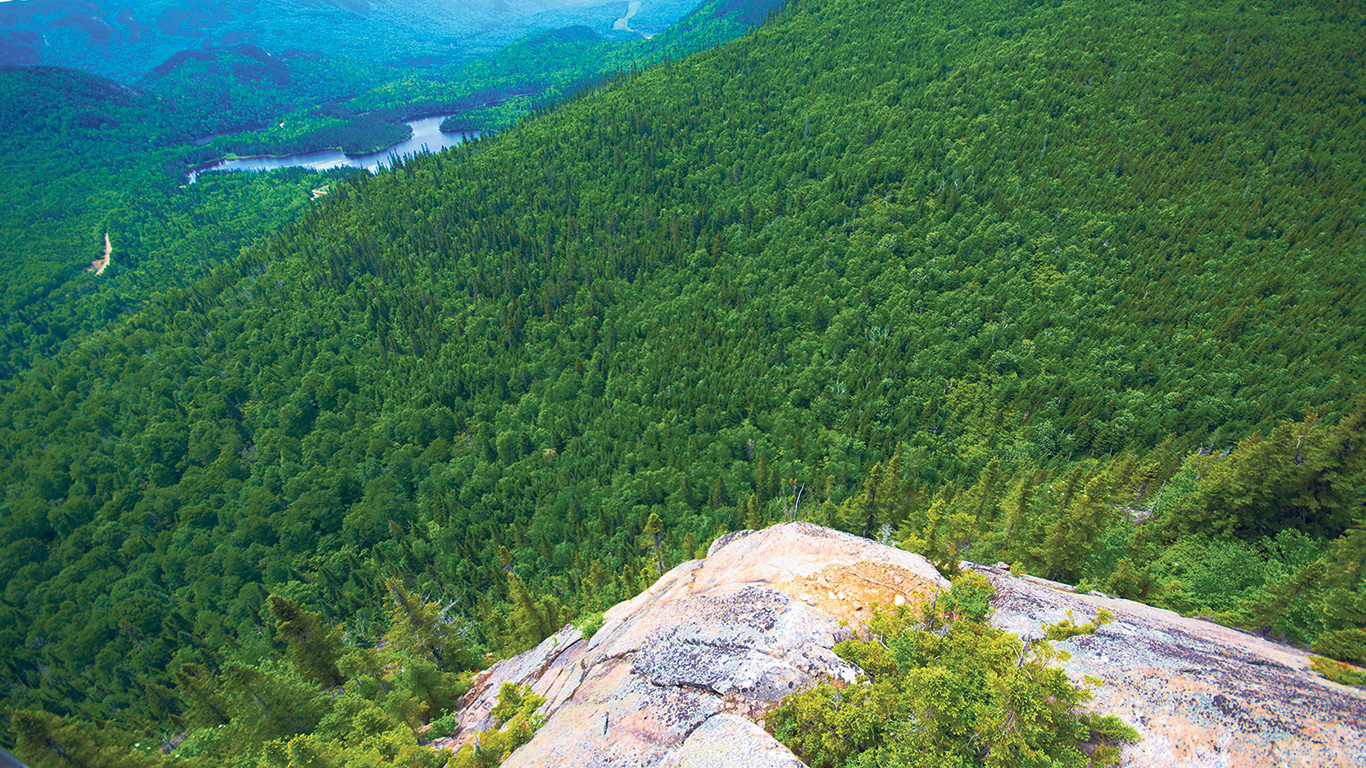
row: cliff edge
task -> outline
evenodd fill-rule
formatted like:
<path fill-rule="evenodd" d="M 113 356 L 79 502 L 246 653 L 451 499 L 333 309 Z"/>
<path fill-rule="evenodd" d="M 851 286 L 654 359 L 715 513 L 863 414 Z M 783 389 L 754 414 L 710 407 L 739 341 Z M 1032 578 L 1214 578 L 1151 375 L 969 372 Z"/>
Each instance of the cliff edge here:
<path fill-rule="evenodd" d="M 830 676 L 852 683 L 859 671 L 833 653 L 834 643 L 851 636 L 876 606 L 918 602 L 949 585 L 921 556 L 803 522 L 729 534 L 714 543 L 706 558 L 678 565 L 642 594 L 607 611 L 601 628 L 588 640 L 569 626 L 531 650 L 482 672 L 462 702 L 457 731 L 434 745 L 456 747 L 494 724 L 489 714 L 503 682 L 527 684 L 546 698 L 547 723 L 503 765 L 699 768 L 714 766 L 795 767 L 803 764 L 751 720 L 781 697 Z M 1308 654 L 1233 630 L 1114 597 L 1075 594 L 1065 585 L 1012 575 L 1006 570 L 964 563 L 985 575 L 997 589 L 992 623 L 1028 639 L 1042 637 L 1044 625 L 1071 617 L 1084 623 L 1105 607 L 1116 619 L 1092 634 L 1057 643 L 1072 656 L 1063 666 L 1078 685 L 1085 674 L 1104 680 L 1091 705 L 1095 710 L 1121 716 L 1140 733 L 1141 741 L 1124 749 L 1124 766 L 1354 766 L 1366 763 L 1366 692 L 1329 682 L 1308 671 Z"/>

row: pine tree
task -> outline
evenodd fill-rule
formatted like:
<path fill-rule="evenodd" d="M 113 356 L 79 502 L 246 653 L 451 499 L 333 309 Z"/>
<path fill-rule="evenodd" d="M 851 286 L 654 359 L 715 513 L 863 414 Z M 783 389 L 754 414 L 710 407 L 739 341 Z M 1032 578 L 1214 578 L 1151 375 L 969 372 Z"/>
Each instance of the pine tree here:
<path fill-rule="evenodd" d="M 746 511 L 745 528 L 752 530 L 761 530 L 766 527 L 766 523 L 761 515 L 759 502 L 756 494 L 750 494 L 745 507 Z"/>
<path fill-rule="evenodd" d="M 226 702 L 223 697 L 219 683 L 215 676 L 199 664 L 187 663 L 176 669 L 175 674 L 179 697 L 185 704 L 187 724 L 193 727 L 207 727 L 230 722 Z"/>
<path fill-rule="evenodd" d="M 862 527 L 862 536 L 866 538 L 871 536 L 878 519 L 880 509 L 879 505 L 878 492 L 881 485 L 884 472 L 880 462 L 873 467 L 864 483 L 864 488 L 862 496 L 864 521 Z"/>
<path fill-rule="evenodd" d="M 469 688 L 469 684 L 456 674 L 444 672 L 426 657 L 409 656 L 403 660 L 403 669 L 399 679 L 403 689 L 409 692 L 423 704 L 422 714 L 430 718 L 454 708 L 458 700 Z"/>
<path fill-rule="evenodd" d="M 1110 507 L 1107 477 L 1102 471 L 1091 478 L 1081 495 L 1073 495 L 1070 502 L 1049 528 L 1043 546 L 1036 551 L 1036 558 L 1045 565 L 1048 578 L 1075 579 L 1086 556 L 1090 554 L 1098 538 L 1115 515 Z"/>
<path fill-rule="evenodd" d="M 318 614 L 304 610 L 292 601 L 277 595 L 271 595 L 269 599 L 270 610 L 276 621 L 276 640 L 287 644 L 289 658 L 301 675 L 329 688 L 345 681 L 337 667 L 337 661 L 344 652 L 341 629 L 334 627 L 324 627 Z"/>
<path fill-rule="evenodd" d="M 761 452 L 755 473 L 755 488 L 761 504 L 767 503 L 774 496 L 772 474 L 768 462 L 766 452 Z"/>
<path fill-rule="evenodd" d="M 553 598 L 548 597 L 539 601 L 535 599 L 526 585 L 516 573 L 508 573 L 509 596 L 512 603 L 511 613 L 512 623 L 516 636 L 512 638 L 511 646 L 516 652 L 532 647 L 558 630 L 561 625 L 562 616 Z"/>
<path fill-rule="evenodd" d="M 145 699 L 147 703 L 148 713 L 156 720 L 170 721 L 178 726 L 183 726 L 183 720 L 180 716 L 182 709 L 180 701 L 171 690 L 157 683 L 148 683 L 145 687 Z"/>
<path fill-rule="evenodd" d="M 157 749 L 135 747 L 136 739 L 132 734 L 107 724 L 95 724 L 72 718 L 65 718 L 43 711 L 18 710 L 11 716 L 10 725 L 16 736 L 16 754 L 33 768 L 160 768 L 181 762 L 164 755 Z"/>
<path fill-rule="evenodd" d="M 292 666 L 272 660 L 267 660 L 257 665 L 231 664 L 223 672 L 225 698 L 232 719 L 229 727 L 240 749 L 250 749 L 252 745 L 273 739 L 311 732 L 326 713 L 332 701 L 330 696 L 299 675 Z"/>
<path fill-rule="evenodd" d="M 715 478 L 708 501 L 708 509 L 715 510 L 725 505 L 727 500 L 725 486 L 722 477 L 718 474 Z"/>
<path fill-rule="evenodd" d="M 461 622 L 447 618 L 445 609 L 437 602 L 427 602 L 419 595 L 409 592 L 398 579 L 386 579 L 386 600 L 389 606 L 390 628 L 385 635 L 385 640 L 418 656 L 425 657 L 447 672 L 473 668 L 475 661 L 471 647 Z M 509 580 L 516 579 L 515 574 L 509 573 Z"/>
<path fill-rule="evenodd" d="M 939 492 L 924 515 L 920 524 L 909 517 L 898 532 L 899 548 L 920 554 L 930 561 L 942 573 L 955 575 L 958 571 L 958 551 L 964 538 L 970 544 L 973 533 L 967 526 L 966 517 L 961 514 L 955 515 L 952 510 L 960 495 L 959 491 L 951 484 Z"/>
<path fill-rule="evenodd" d="M 656 576 L 662 576 L 664 572 L 664 565 L 661 545 L 663 537 L 663 524 L 656 512 L 651 512 L 640 537 L 642 547 L 652 549 L 657 571 Z"/>

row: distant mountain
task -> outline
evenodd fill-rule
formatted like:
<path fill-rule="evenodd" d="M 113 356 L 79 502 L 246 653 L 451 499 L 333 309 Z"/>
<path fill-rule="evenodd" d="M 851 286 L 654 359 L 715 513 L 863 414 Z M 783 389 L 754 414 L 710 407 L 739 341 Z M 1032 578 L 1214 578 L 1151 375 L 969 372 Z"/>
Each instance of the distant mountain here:
<path fill-rule="evenodd" d="M 47 64 L 71 67 L 128 82 L 209 49 L 248 44 L 276 56 L 290 51 L 318 51 L 396 66 L 450 63 L 491 51 L 529 34 L 582 24 L 603 35 L 629 38 L 659 32 L 697 6 L 690 0 L 649 0 L 632 15 L 628 30 L 613 28 L 628 12 L 628 3 L 596 0 L 532 0 L 524 2 L 450 0 L 249 0 L 240 3 L 221 0 L 180 0 L 174 3 L 154 0 L 15 0 L 0 4 L 0 64 Z"/>

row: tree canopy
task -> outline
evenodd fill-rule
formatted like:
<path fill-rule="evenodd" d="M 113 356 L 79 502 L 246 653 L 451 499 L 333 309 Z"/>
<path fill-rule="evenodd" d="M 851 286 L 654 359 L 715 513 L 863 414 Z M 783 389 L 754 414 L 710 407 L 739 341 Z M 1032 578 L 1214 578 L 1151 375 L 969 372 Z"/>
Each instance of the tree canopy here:
<path fill-rule="evenodd" d="M 958 558 L 1005 559 L 1030 569 L 1349 653 L 1359 648 L 1363 510 L 1361 457 L 1364 245 L 1361 8 L 1299 1 L 1264 11 L 1238 3 L 987 2 L 804 0 L 737 42 L 615 79 L 494 137 L 333 184 L 332 192 L 273 236 L 0 385 L 1 666 L 5 704 L 27 711 L 148 725 L 169 722 L 168 690 L 202 723 L 240 711 L 263 684 L 281 696 L 252 738 L 282 739 L 344 705 L 319 699 L 332 651 L 276 638 L 275 594 L 301 610 L 286 625 L 345 627 L 338 673 L 366 687 L 343 717 L 360 719 L 393 683 L 375 648 L 387 633 L 419 669 L 452 674 L 469 659 L 524 650 L 569 619 L 608 608 L 724 531 L 795 516 L 920 549 L 949 569 Z M 403 714 L 436 709 L 450 680 L 411 686 Z M 5 742 L 55 726 L 36 714 L 11 724 Z M 219 755 L 205 734 L 195 754 Z"/>

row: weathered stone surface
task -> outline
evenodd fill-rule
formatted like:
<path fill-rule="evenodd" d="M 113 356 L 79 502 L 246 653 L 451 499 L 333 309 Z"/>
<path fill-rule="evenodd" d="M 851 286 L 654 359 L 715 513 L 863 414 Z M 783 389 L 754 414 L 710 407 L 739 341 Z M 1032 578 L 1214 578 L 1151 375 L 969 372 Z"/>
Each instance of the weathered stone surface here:
<path fill-rule="evenodd" d="M 454 746 L 493 723 L 488 716 L 502 682 L 530 683 L 534 691 L 547 697 L 547 722 L 532 741 L 513 755 L 505 766 L 659 766 L 695 737 L 700 739 L 688 754 L 698 761 L 708 739 L 740 739 L 742 734 L 765 737 L 754 743 L 755 756 L 775 750 L 788 761 L 754 764 L 801 765 L 794 757 L 755 726 L 742 729 L 732 720 L 716 719 L 726 712 L 748 716 L 791 692 L 830 676 L 853 682 L 857 671 L 831 651 L 834 644 L 850 635 L 876 603 L 893 604 L 915 601 L 948 585 L 923 558 L 806 523 L 790 523 L 755 532 L 736 532 L 714 544 L 706 560 L 685 562 L 662 576 L 648 591 L 607 611 L 602 627 L 586 642 L 570 627 L 522 656 L 498 664 L 480 676 L 463 703 L 460 731 L 437 746 Z"/>
<path fill-rule="evenodd" d="M 749 721 L 779 697 L 827 676 L 853 681 L 856 671 L 830 650 L 872 614 L 874 604 L 915 603 L 948 585 L 922 557 L 805 523 L 790 523 L 758 531 L 740 531 L 716 541 L 705 560 L 680 564 L 644 593 L 607 611 L 602 627 L 587 641 L 569 627 L 526 654 L 500 663 L 480 676 L 465 700 L 457 737 L 437 743 L 454 745 L 492 723 L 488 715 L 502 682 L 528 683 L 547 699 L 545 727 L 504 765 L 517 766 L 800 766 L 799 761 Z M 1177 766 L 1366 766 L 1366 693 L 1329 682 L 1309 672 L 1307 653 L 1166 611 L 1033 578 L 1016 578 L 1003 568 L 964 564 L 985 574 L 998 589 L 992 622 L 1029 640 L 1041 638 L 1043 625 L 1068 618 L 1085 624 L 1103 607 L 1116 618 L 1093 635 L 1057 643 L 1073 655 L 1063 666 L 1078 685 L 1087 675 L 1104 680 L 1091 705 L 1096 711 L 1118 715 L 1139 730 L 1142 740 L 1124 750 L 1123 765 L 1138 768 Z"/>
<path fill-rule="evenodd" d="M 476 677 L 469 692 L 461 699 L 460 726 L 453 738 L 440 738 L 433 742 L 435 748 L 454 748 L 478 731 L 492 728 L 495 724 L 490 712 L 497 702 L 502 683 L 509 682 L 519 685 L 534 683 L 536 692 L 547 696 L 549 701 L 575 675 L 574 663 L 583 644 L 579 630 L 571 626 L 566 626 L 531 650 L 510 659 L 500 661 Z"/>
<path fill-rule="evenodd" d="M 1104 680 L 1089 706 L 1096 711 L 1120 716 L 1140 733 L 1142 740 L 1124 750 L 1122 766 L 1175 766 L 1232 768 L 1260 766 L 1366 766 L 1366 694 L 1361 690 L 1338 685 L 1308 671 L 1308 653 L 1235 630 L 1131 601 L 1095 594 L 1077 594 L 1071 587 L 1038 579 L 1014 578 L 1005 569 L 966 564 L 986 575 L 997 589 L 992 623 L 1028 639 L 1042 638 L 1042 625 L 1066 620 L 1068 610 L 1078 624 L 1092 620 L 1103 607 L 1116 619 L 1093 634 L 1056 643 L 1072 657 L 1062 665 L 1076 684 L 1087 674 Z"/>
<path fill-rule="evenodd" d="M 663 768 L 735 768 L 740 765 L 746 768 L 805 768 L 804 764 L 785 747 L 752 721 L 732 714 L 719 714 L 710 718 L 693 732 L 679 749 L 666 758 Z"/>

